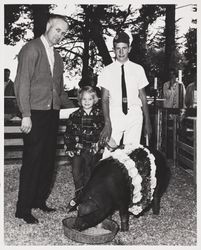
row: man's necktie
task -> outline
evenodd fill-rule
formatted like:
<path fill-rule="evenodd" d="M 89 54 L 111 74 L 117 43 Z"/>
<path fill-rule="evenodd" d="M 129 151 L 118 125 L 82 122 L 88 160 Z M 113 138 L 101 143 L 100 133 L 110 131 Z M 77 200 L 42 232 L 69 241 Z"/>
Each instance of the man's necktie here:
<path fill-rule="evenodd" d="M 126 114 L 127 114 L 128 109 L 127 105 L 128 107 L 127 100 L 127 94 L 126 87 L 125 78 L 124 69 L 124 65 L 121 66 L 122 72 L 121 78 L 122 92 L 122 109 L 125 115 Z"/>

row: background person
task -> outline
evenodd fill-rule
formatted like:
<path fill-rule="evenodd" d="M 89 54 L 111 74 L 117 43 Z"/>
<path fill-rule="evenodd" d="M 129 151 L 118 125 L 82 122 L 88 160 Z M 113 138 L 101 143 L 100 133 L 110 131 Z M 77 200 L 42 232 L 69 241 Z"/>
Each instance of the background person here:
<path fill-rule="evenodd" d="M 38 219 L 31 214 L 31 208 L 38 208 L 45 212 L 51 212 L 56 210 L 46 205 L 46 201 L 49 195 L 52 183 L 55 162 L 55 158 L 57 141 L 57 133 L 59 121 L 59 112 L 61 105 L 64 107 L 73 107 L 66 94 L 63 87 L 63 62 L 61 57 L 58 52 L 54 49 L 54 45 L 60 42 L 66 33 L 69 27 L 64 17 L 59 15 L 50 15 L 46 27 L 45 33 L 39 37 L 27 43 L 21 50 L 18 57 L 18 64 L 17 73 L 15 81 L 15 91 L 18 105 L 22 115 L 21 128 L 24 143 L 22 165 L 20 172 L 20 180 L 17 207 L 15 217 L 24 219 L 28 223 L 38 223 Z"/>
<path fill-rule="evenodd" d="M 186 89 L 185 102 L 185 104 L 187 108 L 191 108 L 194 107 L 194 106 L 196 103 L 197 96 L 196 98 L 197 92 L 197 86 L 196 82 L 193 82 L 189 84 Z"/>
<path fill-rule="evenodd" d="M 10 78 L 10 69 L 6 68 L 4 70 L 4 95 L 7 96 L 15 96 L 14 87 L 14 83 Z"/>
<path fill-rule="evenodd" d="M 165 82 L 163 86 L 163 95 L 165 100 L 164 101 L 164 107 L 167 108 L 177 108 L 184 107 L 185 89 L 184 84 L 179 82 L 178 81 L 176 78 L 176 71 L 173 69 L 171 69 L 170 72 L 169 81 Z"/>
<path fill-rule="evenodd" d="M 188 108 L 192 108 L 197 105 L 197 75 L 195 67 L 193 70 L 193 78 L 194 78 L 192 83 L 189 84 L 186 89 L 185 102 L 186 107 Z"/>
<path fill-rule="evenodd" d="M 6 68 L 4 70 L 4 97 L 5 95 L 4 102 L 4 117 L 5 121 L 12 119 L 18 111 L 16 101 L 16 100 L 17 99 L 11 97 L 16 97 L 15 96 L 14 87 L 14 83 L 10 78 L 10 73 L 11 73 L 10 69 Z M 6 98 L 7 96 L 8 98 Z M 10 96 L 11 98 L 9 98 Z"/>

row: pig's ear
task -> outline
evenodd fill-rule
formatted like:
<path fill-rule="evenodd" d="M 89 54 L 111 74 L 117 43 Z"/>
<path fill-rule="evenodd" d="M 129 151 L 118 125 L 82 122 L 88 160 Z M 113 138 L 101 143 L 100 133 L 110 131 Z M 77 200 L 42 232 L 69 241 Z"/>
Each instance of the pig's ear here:
<path fill-rule="evenodd" d="M 91 199 L 87 201 L 88 202 L 82 203 L 79 205 L 78 214 L 80 216 L 82 216 L 87 215 L 99 209 L 98 208 L 98 207 L 96 203 Z"/>

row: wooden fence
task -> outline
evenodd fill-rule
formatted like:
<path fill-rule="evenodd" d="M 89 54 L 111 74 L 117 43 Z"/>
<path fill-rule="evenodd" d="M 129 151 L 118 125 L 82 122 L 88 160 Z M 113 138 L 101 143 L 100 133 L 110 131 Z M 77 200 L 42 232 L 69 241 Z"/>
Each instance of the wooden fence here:
<path fill-rule="evenodd" d="M 174 165 L 181 168 L 188 173 L 194 178 L 194 182 L 196 183 L 197 155 L 197 125 L 196 110 L 194 109 L 185 110 L 175 109 L 169 109 L 159 108 L 157 111 L 156 120 L 158 120 L 157 125 L 157 149 L 164 153 L 167 159 L 172 159 Z"/>
<path fill-rule="evenodd" d="M 197 154 L 197 142 L 196 115 L 197 117 L 196 109 L 183 110 L 179 109 L 167 109 L 160 107 L 149 105 L 153 130 L 150 146 L 154 146 L 165 155 L 167 159 L 172 159 L 174 165 L 180 167 L 193 176 L 196 183 Z M 23 143 L 22 136 L 20 129 L 21 120 L 9 119 L 5 121 L 4 132 L 4 164 L 21 163 Z M 63 134 L 65 130 L 65 119 L 68 118 L 69 114 L 77 108 L 73 109 L 65 109 L 60 111 L 60 122 L 57 141 L 57 160 L 66 162 L 67 158 L 65 155 L 64 148 Z M 181 115 L 183 111 L 185 111 L 185 115 Z"/>
<path fill-rule="evenodd" d="M 15 118 L 8 120 L 5 122 L 4 131 L 4 163 L 7 164 L 21 164 L 23 143 L 22 134 L 22 133 L 20 129 L 21 121 L 20 119 L 15 117 Z M 75 110 L 76 108 L 72 109 L 64 109 L 60 111 L 60 120 L 58 133 L 57 140 L 57 160 L 62 161 L 66 161 L 67 157 L 65 156 L 63 134 L 65 130 L 65 119 L 68 118 L 69 114 Z"/>

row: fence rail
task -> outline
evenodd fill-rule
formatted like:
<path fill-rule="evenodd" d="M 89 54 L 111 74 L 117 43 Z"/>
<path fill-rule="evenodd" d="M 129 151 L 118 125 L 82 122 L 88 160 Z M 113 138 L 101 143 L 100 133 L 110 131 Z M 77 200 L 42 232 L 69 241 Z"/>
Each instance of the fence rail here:
<path fill-rule="evenodd" d="M 193 176 L 195 184 L 196 183 L 197 155 L 197 127 L 196 110 L 194 109 L 183 110 L 177 109 L 173 110 L 169 109 L 159 108 L 157 111 L 156 118 L 159 121 L 156 126 L 157 128 L 157 149 L 164 153 L 166 157 L 173 160 L 174 165 L 181 168 L 188 173 Z"/>
<path fill-rule="evenodd" d="M 18 119 L 14 118 L 15 119 L 6 120 L 4 127 L 4 163 L 7 164 L 21 163 L 22 156 L 23 142 L 22 133 L 20 129 L 21 121 L 21 119 L 17 118 Z M 57 151 L 56 153 L 58 162 L 59 161 L 66 161 L 68 160 L 65 154 L 64 149 L 64 145 L 63 134 L 65 131 L 65 119 L 68 118 L 69 114 L 75 110 L 77 109 L 75 108 L 71 109 L 64 109 L 60 111 L 60 119 L 58 132 L 57 139 Z"/>
<path fill-rule="evenodd" d="M 183 169 L 194 177 L 196 183 L 197 153 L 197 136 L 196 125 L 197 109 L 171 109 L 163 108 L 152 103 L 149 106 L 151 116 L 151 120 L 153 128 L 153 134 L 151 140 L 150 146 L 152 146 L 163 153 L 167 158 L 173 160 L 173 164 Z M 7 113 L 5 112 L 4 141 L 4 160 L 6 165 L 16 161 L 21 162 L 23 145 L 22 134 L 20 130 L 20 120 L 10 119 L 6 118 Z M 60 161 L 66 160 L 66 158 L 63 147 L 63 134 L 65 130 L 65 120 L 74 109 L 64 109 L 60 111 L 60 121 L 57 142 L 57 159 Z"/>

